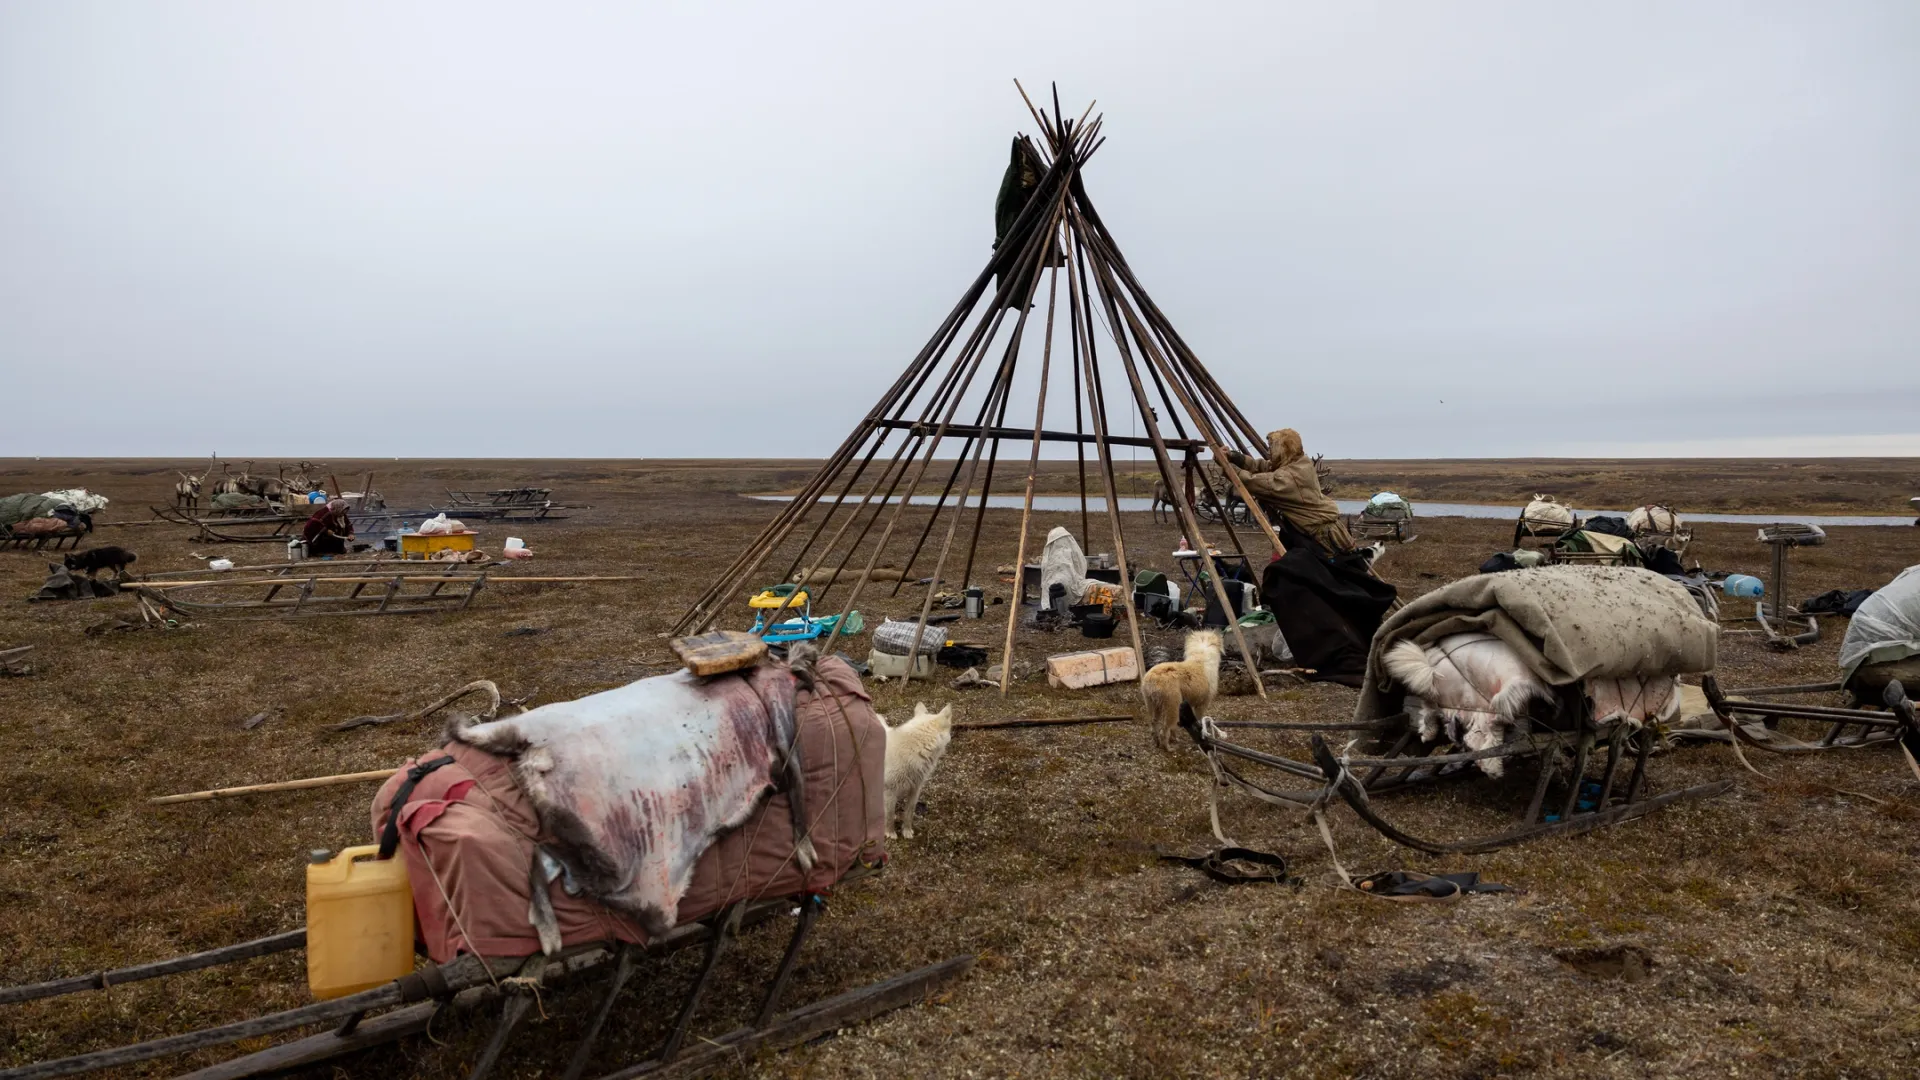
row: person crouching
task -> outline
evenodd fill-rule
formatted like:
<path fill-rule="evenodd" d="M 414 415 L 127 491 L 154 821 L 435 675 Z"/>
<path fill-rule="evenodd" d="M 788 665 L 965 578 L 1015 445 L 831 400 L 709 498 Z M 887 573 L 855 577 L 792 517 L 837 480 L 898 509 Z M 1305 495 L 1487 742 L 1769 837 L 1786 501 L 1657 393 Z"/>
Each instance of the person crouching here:
<path fill-rule="evenodd" d="M 332 499 L 309 516 L 302 529 L 302 537 L 310 557 L 346 554 L 354 535 L 353 527 L 348 515 L 348 504 L 343 499 Z"/>

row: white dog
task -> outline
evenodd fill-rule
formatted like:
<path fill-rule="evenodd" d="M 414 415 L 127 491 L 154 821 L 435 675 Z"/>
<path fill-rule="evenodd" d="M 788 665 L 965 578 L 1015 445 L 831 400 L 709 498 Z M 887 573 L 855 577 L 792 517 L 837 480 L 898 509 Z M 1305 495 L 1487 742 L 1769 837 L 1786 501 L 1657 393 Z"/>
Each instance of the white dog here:
<path fill-rule="evenodd" d="M 936 713 L 929 712 L 924 703 L 916 703 L 914 717 L 887 730 L 884 780 L 887 838 L 896 837 L 894 825 L 896 816 L 901 820 L 897 836 L 907 839 L 914 838 L 913 822 L 916 805 L 925 786 L 947 749 L 952 733 L 952 708 L 949 704 Z"/>

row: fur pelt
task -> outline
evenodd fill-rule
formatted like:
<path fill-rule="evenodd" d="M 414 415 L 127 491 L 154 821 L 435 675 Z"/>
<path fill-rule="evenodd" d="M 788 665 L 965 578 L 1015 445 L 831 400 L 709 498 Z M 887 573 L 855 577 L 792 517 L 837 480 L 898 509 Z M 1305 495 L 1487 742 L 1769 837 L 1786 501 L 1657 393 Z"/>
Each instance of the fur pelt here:
<path fill-rule="evenodd" d="M 512 760 L 513 775 L 537 810 L 551 841 L 543 845 L 588 895 L 639 920 L 651 935 L 676 924 L 678 905 L 701 855 L 719 835 L 748 819 L 777 785 L 785 788 L 794 806 L 804 808 L 794 713 L 795 684 L 809 679 L 805 666 L 764 665 L 703 680 L 683 670 L 570 701 L 552 703 L 517 716 L 480 723 L 450 722 L 447 738 Z M 815 864 L 815 851 L 803 832 L 804 809 L 794 814 L 796 862 L 805 869 Z"/>
<path fill-rule="evenodd" d="M 1164 662 L 1151 668 L 1142 679 L 1142 691 L 1155 744 L 1162 750 L 1172 750 L 1174 732 L 1178 726 L 1180 706 L 1184 703 L 1191 708 L 1195 716 L 1206 716 L 1218 691 L 1222 641 L 1220 632 L 1213 630 L 1191 632 L 1185 640 L 1184 660 Z"/>
<path fill-rule="evenodd" d="M 913 824 L 916 806 L 922 791 L 947 749 L 952 734 L 952 705 L 947 705 L 938 712 L 929 712 L 924 702 L 916 702 L 914 716 L 899 725 L 888 727 L 884 773 L 886 837 L 896 837 L 895 820 L 899 819 L 898 837 L 914 839 Z"/>
<path fill-rule="evenodd" d="M 1469 750 L 1489 749 L 1531 729 L 1527 709 L 1535 701 L 1553 701 L 1553 689 L 1532 674 L 1512 647 L 1489 633 L 1465 633 L 1446 636 L 1426 647 L 1404 640 L 1393 645 L 1382 658 L 1386 673 L 1405 688 L 1409 696 L 1405 705 L 1424 742 L 1432 742 L 1443 736 Z M 1475 762 L 1488 776 L 1503 776 L 1504 758 L 1489 758 Z"/>

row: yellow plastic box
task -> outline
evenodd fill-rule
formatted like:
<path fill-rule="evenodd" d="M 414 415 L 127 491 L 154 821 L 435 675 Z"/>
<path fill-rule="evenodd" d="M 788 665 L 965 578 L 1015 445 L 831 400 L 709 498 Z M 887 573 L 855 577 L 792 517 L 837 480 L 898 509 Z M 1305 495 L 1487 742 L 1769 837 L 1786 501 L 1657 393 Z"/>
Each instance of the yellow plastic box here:
<path fill-rule="evenodd" d="M 453 534 L 431 534 L 425 535 L 414 533 L 403 534 L 400 539 L 401 551 L 405 558 L 428 558 L 434 553 L 442 550 L 471 551 L 474 547 L 476 532 Z"/>

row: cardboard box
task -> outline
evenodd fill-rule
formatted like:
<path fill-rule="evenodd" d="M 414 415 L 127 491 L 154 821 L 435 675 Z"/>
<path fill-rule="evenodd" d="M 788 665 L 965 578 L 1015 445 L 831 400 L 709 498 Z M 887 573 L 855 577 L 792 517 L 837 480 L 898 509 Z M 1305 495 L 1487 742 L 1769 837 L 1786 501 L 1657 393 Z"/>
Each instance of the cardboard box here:
<path fill-rule="evenodd" d="M 1109 648 L 1054 656 L 1047 659 L 1048 680 L 1051 686 L 1077 689 L 1136 680 L 1140 673 L 1138 658 L 1131 646 Z"/>

